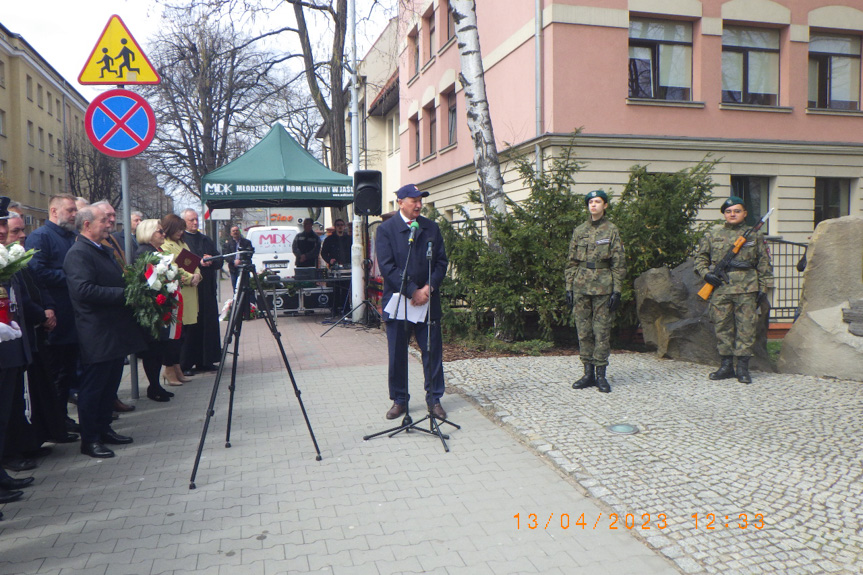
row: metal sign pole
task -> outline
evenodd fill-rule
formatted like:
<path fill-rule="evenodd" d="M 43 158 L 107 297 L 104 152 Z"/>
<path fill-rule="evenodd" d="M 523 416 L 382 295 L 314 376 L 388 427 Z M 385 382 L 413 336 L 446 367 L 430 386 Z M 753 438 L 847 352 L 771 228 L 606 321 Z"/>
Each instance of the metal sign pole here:
<path fill-rule="evenodd" d="M 126 258 L 126 263 L 131 264 L 134 258 L 133 247 L 131 235 L 131 205 L 129 187 L 129 180 L 128 159 L 122 158 L 120 162 L 121 188 L 121 196 L 124 221 L 124 247 Z M 130 373 L 131 395 L 133 399 L 139 399 L 139 392 L 137 362 L 137 358 L 135 354 L 130 355 Z"/>

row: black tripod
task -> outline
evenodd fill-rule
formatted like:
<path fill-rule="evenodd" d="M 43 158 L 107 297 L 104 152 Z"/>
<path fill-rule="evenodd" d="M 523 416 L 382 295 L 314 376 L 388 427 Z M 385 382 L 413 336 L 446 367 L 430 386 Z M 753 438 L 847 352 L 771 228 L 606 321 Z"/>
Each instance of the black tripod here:
<path fill-rule="evenodd" d="M 230 317 L 222 348 L 221 359 L 213 387 L 190 481 L 190 489 L 196 489 L 195 479 L 211 417 L 214 415 L 214 405 L 224 370 L 229 346 L 233 340 L 233 356 L 229 389 L 230 393 L 225 448 L 231 448 L 230 437 L 239 352 L 239 344 L 244 316 L 248 313 L 250 298 L 254 290 L 251 286 L 250 277 L 256 271 L 253 264 L 239 265 L 240 273 L 235 289 Z M 298 388 L 273 318 L 273 314 L 264 295 L 260 282 L 256 282 L 259 306 L 263 310 L 265 320 L 279 348 L 283 362 L 290 379 L 317 454 L 316 460 L 321 461 L 322 457 Z"/>
<path fill-rule="evenodd" d="M 362 437 L 366 440 L 386 434 L 391 438 L 403 431 L 408 432 L 416 430 L 439 438 L 446 452 L 450 451 L 446 441 L 450 436 L 442 433 L 437 417 L 431 413 L 431 406 L 429 406 L 427 415 L 414 423 L 410 415 L 409 400 L 406 399 L 405 407 L 406 411 L 403 421 L 399 426 Z M 398 317 L 399 309 L 403 302 L 407 306 L 407 299 L 401 295 L 405 290 L 407 278 L 407 271 L 413 247 L 413 233 L 409 242 L 409 248 L 406 261 L 401 277 L 401 285 L 399 291 L 391 296 L 398 298 L 395 312 L 392 317 Z M 429 302 L 429 309 L 426 318 L 428 332 L 426 342 L 426 353 L 430 353 L 431 337 L 431 327 L 433 323 L 431 319 L 431 306 Z M 410 332 L 408 325 L 407 310 L 405 309 L 402 324 L 406 340 L 405 345 L 405 356 L 410 342 Z M 432 256 L 432 242 L 428 241 L 427 256 L 429 270 L 427 275 L 431 280 Z M 439 420 L 461 430 L 460 426 L 446 419 Z M 427 419 L 429 423 L 428 430 L 418 426 Z M 405 387 L 408 387 L 408 380 L 405 376 Z"/>
<path fill-rule="evenodd" d="M 363 262 L 363 270 L 365 281 L 364 286 L 364 291 L 365 299 L 333 323 L 327 330 L 322 333 L 320 337 L 322 337 L 353 314 L 359 308 L 365 306 L 365 325 L 370 326 L 373 322 L 378 326 L 382 320 L 381 316 L 373 302 L 368 298 L 369 284 L 370 280 L 369 271 L 372 261 L 368 256 L 369 241 L 368 224 L 368 216 L 363 214 L 363 243 L 365 252 Z M 352 292 L 349 288 L 348 295 Z"/>

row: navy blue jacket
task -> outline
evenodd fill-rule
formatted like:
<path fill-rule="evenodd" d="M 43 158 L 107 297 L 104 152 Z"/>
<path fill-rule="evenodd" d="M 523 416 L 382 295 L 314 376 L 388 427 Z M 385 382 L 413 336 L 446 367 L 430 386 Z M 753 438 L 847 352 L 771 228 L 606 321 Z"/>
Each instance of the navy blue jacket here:
<path fill-rule="evenodd" d="M 414 292 L 427 284 L 432 285 L 430 316 L 433 321 L 441 318 L 440 288 L 446 273 L 448 261 L 442 236 L 438 224 L 420 215 L 416 221 L 419 225 L 411 254 L 404 293 L 408 298 L 412 297 Z M 400 290 L 402 273 L 408 255 L 410 230 L 398 212 L 379 226 L 376 235 L 376 253 L 379 265 L 384 281 L 382 307 L 385 308 L 393 294 Z M 429 241 L 432 242 L 431 276 L 429 279 L 429 263 L 427 255 Z M 384 319 L 389 320 L 388 314 L 384 313 Z"/>
<path fill-rule="evenodd" d="M 36 253 L 28 265 L 36 277 L 39 284 L 54 303 L 57 322 L 56 328 L 47 334 L 47 344 L 52 345 L 76 344 L 78 341 L 72 304 L 69 296 L 66 276 L 63 267 L 67 252 L 75 242 L 76 234 L 65 230 L 48 220 L 45 225 L 35 230 L 27 238 L 24 246 L 28 249 L 37 249 Z"/>
<path fill-rule="evenodd" d="M 86 364 L 99 363 L 120 358 L 147 348 L 142 329 L 135 320 L 131 309 L 126 306 L 124 293 L 125 283 L 122 271 L 111 249 L 99 246 L 81 235 L 67 253 L 64 266 L 71 300 L 74 308 L 81 361 Z"/>

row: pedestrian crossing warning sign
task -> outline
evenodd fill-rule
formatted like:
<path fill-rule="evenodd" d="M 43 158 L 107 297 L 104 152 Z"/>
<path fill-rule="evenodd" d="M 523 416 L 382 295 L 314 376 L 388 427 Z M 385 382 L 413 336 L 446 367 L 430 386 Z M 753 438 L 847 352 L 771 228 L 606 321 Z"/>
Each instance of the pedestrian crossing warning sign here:
<path fill-rule="evenodd" d="M 79 84 L 114 85 L 159 84 L 161 79 L 119 16 L 112 15 L 78 78 Z"/>

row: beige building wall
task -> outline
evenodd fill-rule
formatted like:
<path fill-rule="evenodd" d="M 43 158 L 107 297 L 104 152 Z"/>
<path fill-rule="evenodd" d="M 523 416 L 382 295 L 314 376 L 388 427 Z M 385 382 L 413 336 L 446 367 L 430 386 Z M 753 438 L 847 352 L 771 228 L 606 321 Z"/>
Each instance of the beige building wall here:
<path fill-rule="evenodd" d="M 66 193 L 68 184 L 63 154 L 64 142 L 73 133 L 84 133 L 83 122 L 88 102 L 29 45 L 24 38 L 8 30 L 0 24 L 0 139 L 0 168 L 10 198 L 22 204 L 24 214 L 31 228 L 42 224 L 47 217 L 48 198 L 53 194 Z"/>

